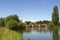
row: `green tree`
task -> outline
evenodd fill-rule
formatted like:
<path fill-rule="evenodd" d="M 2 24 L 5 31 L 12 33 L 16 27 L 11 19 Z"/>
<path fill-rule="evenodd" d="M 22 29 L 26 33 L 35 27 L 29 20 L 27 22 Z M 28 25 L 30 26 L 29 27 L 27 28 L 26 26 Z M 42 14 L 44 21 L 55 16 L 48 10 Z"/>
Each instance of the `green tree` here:
<path fill-rule="evenodd" d="M 5 23 L 6 23 L 10 20 L 12 19 L 18 21 L 19 22 L 20 21 L 17 15 L 15 14 L 13 15 L 7 16 L 5 19 Z"/>
<path fill-rule="evenodd" d="M 11 20 L 8 22 L 7 23 L 6 27 L 13 30 L 17 30 L 18 26 L 18 22 L 15 20 Z"/>
<path fill-rule="evenodd" d="M 8 22 L 7 23 L 6 27 L 13 30 L 18 31 L 23 30 L 21 29 L 25 29 L 25 24 L 21 22 L 18 23 L 16 20 L 11 20 Z"/>
<path fill-rule="evenodd" d="M 21 22 L 16 14 L 8 16 L 5 18 L 5 26 L 11 29 L 12 28 L 16 29 L 14 28 L 16 27 L 17 28 L 19 22 Z"/>
<path fill-rule="evenodd" d="M 44 19 L 43 23 L 47 24 L 51 22 L 47 20 L 45 20 Z"/>
<path fill-rule="evenodd" d="M 22 21 L 21 19 L 20 21 L 17 15 L 11 15 L 7 17 L 6 16 L 5 22 L 5 26 L 10 29 L 18 31 L 25 28 L 25 25 Z"/>
<path fill-rule="evenodd" d="M 1 26 L 6 27 L 10 29 L 18 31 L 22 29 L 25 29 L 25 23 L 23 23 L 21 19 L 20 21 L 18 17 L 15 13 L 14 15 L 10 15 L 5 18 L 0 18 L 0 27 L 3 27 Z"/>
<path fill-rule="evenodd" d="M 0 27 L 4 27 L 5 26 L 4 19 L 5 18 L 0 18 Z"/>
<path fill-rule="evenodd" d="M 60 22 L 59 21 L 58 26 L 60 26 Z"/>
<path fill-rule="evenodd" d="M 58 7 L 56 6 L 54 6 L 52 16 L 52 21 L 55 26 L 57 26 L 58 22 L 59 22 L 59 18 Z"/>
<path fill-rule="evenodd" d="M 43 21 L 37 21 L 36 24 L 43 24 Z"/>
<path fill-rule="evenodd" d="M 25 21 L 25 22 L 27 25 L 33 22 L 29 21 Z"/>

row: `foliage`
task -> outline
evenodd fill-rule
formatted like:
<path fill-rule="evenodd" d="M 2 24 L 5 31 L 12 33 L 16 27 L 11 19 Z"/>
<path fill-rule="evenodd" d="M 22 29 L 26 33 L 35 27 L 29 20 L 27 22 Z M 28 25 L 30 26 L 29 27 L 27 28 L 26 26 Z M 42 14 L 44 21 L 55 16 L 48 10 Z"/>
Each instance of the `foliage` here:
<path fill-rule="evenodd" d="M 6 27 L 13 30 L 17 30 L 18 26 L 18 22 L 15 20 L 10 20 L 9 22 L 8 20 Z"/>
<path fill-rule="evenodd" d="M 37 21 L 36 24 L 47 24 L 51 21 L 45 20 L 43 21 Z"/>
<path fill-rule="evenodd" d="M 45 20 L 44 19 L 43 23 L 47 24 L 51 22 L 47 20 Z"/>
<path fill-rule="evenodd" d="M 23 29 L 25 29 L 25 24 L 21 22 L 18 23 L 16 20 L 10 20 L 7 24 L 7 26 L 6 27 L 13 30 L 19 31 Z"/>
<path fill-rule="evenodd" d="M 22 40 L 22 35 L 21 34 L 14 31 L 10 30 L 6 28 L 0 28 L 0 40 Z"/>
<path fill-rule="evenodd" d="M 24 22 L 23 24 L 21 19 L 20 21 L 17 15 L 9 15 L 11 16 L 7 16 L 5 19 L 5 27 L 10 28 L 8 29 L 16 30 L 16 31 L 24 28 L 23 25 L 24 27 Z"/>
<path fill-rule="evenodd" d="M 52 30 L 53 30 L 54 25 L 51 21 L 48 25 L 49 29 Z"/>
<path fill-rule="evenodd" d="M 54 25 L 51 21 L 48 25 L 50 27 L 54 27 Z"/>
<path fill-rule="evenodd" d="M 8 21 L 9 21 L 13 19 L 14 20 L 18 21 L 19 23 L 19 19 L 17 15 L 9 15 L 11 16 L 7 16 L 5 19 L 6 24 Z"/>
<path fill-rule="evenodd" d="M 27 25 L 33 22 L 29 21 L 25 21 L 25 22 Z"/>
<path fill-rule="evenodd" d="M 37 21 L 36 24 L 43 24 L 43 22 L 41 21 Z"/>
<path fill-rule="evenodd" d="M 54 6 L 52 16 L 52 21 L 54 25 L 57 25 L 59 21 L 59 19 L 58 8 L 57 6 Z"/>
<path fill-rule="evenodd" d="M 59 21 L 58 26 L 60 26 L 60 22 Z"/>
<path fill-rule="evenodd" d="M 19 23 L 18 25 L 20 30 L 25 29 L 25 24 L 23 23 Z"/>
<path fill-rule="evenodd" d="M 17 34 L 18 30 L 19 32 L 20 30 L 25 28 L 25 24 L 20 20 L 19 19 L 17 15 L 11 15 L 9 16 L 5 17 L 7 18 L 0 18 L 0 24 L 1 28 L 0 29 L 0 40 L 22 40 L 21 34 L 20 36 L 18 32 Z M 6 27 L 1 27 L 4 26 Z M 11 29 L 12 29 L 12 30 L 11 31 Z M 16 31 L 17 31 L 17 32 L 16 33 Z"/>
<path fill-rule="evenodd" d="M 5 26 L 4 19 L 5 18 L 0 18 L 0 27 L 4 27 Z"/>

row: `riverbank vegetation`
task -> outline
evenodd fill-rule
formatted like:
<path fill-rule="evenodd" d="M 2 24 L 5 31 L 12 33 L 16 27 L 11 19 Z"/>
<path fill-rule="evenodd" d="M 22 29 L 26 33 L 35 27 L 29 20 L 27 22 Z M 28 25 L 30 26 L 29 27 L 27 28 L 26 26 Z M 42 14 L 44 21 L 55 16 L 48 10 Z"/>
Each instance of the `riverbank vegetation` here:
<path fill-rule="evenodd" d="M 22 35 L 20 33 L 10 30 L 9 29 L 4 27 L 0 27 L 0 40 L 22 40 Z"/>
<path fill-rule="evenodd" d="M 18 16 L 14 14 L 15 15 L 10 15 L 5 18 L 0 18 L 0 40 L 22 40 L 22 36 L 20 32 L 18 32 L 24 29 L 25 29 L 25 24 L 20 20 L 19 20 Z"/>

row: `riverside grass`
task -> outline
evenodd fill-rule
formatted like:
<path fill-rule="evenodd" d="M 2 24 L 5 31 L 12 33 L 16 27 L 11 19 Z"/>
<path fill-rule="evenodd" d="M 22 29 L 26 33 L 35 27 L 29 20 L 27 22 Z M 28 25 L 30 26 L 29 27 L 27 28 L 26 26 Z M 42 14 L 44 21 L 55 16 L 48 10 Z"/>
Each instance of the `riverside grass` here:
<path fill-rule="evenodd" d="M 22 40 L 22 35 L 19 33 L 15 31 L 10 30 L 4 27 L 0 27 L 0 40 Z"/>

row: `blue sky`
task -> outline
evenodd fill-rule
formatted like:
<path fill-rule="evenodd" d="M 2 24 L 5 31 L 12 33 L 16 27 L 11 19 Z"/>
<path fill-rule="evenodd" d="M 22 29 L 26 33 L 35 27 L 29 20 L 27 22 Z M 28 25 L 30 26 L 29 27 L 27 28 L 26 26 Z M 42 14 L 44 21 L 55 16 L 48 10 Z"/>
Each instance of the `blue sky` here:
<path fill-rule="evenodd" d="M 4 17 L 8 16 L 12 14 L 17 14 L 21 20 L 22 19 L 24 22 L 25 20 L 32 21 L 45 20 L 51 20 L 51 19 L 53 8 L 56 4 L 58 6 L 59 14 L 60 16 L 60 0 L 0 0 L 0 17 Z"/>

